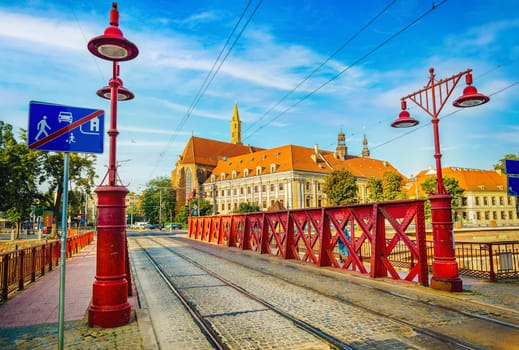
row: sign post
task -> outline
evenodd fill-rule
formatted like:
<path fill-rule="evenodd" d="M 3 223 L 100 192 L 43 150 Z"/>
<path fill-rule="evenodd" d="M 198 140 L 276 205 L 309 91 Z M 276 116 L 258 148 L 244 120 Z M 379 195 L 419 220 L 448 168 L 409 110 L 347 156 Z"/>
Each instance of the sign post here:
<path fill-rule="evenodd" d="M 59 304 L 58 327 L 58 348 L 63 350 L 64 328 L 65 275 L 67 228 L 68 194 L 70 152 L 87 153 L 103 153 L 103 145 L 104 111 L 102 110 L 74 107 L 30 101 L 29 109 L 28 148 L 35 150 L 64 152 L 63 190 L 62 207 L 62 227 L 60 261 Z"/>

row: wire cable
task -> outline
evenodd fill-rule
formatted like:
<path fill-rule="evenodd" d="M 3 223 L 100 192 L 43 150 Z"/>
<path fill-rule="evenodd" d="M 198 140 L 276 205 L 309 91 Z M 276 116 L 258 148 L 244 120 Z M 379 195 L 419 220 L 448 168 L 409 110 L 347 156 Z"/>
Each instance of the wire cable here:
<path fill-rule="evenodd" d="M 289 111 L 313 95 L 331 82 L 335 80 L 343 74 L 364 60 L 372 54 L 377 51 L 399 35 L 405 31 L 425 17 L 440 6 L 444 4 L 448 0 L 442 0 L 439 4 L 435 5 L 433 3 L 433 7 L 422 14 L 402 28 L 384 40 L 372 49 L 352 63 L 352 64 L 341 71 L 331 78 L 309 93 L 304 96 L 300 99 L 275 116 L 269 120 L 265 125 L 261 125 L 252 132 L 249 137 L 253 135 L 257 132 Z"/>
<path fill-rule="evenodd" d="M 354 34 L 349 38 L 338 48 L 330 55 L 322 63 L 312 70 L 313 71 L 309 74 L 292 89 L 286 94 L 276 103 L 269 108 L 260 118 L 248 126 L 244 131 L 245 134 L 249 130 L 254 127 L 254 125 L 260 122 L 273 110 L 277 107 L 291 95 L 303 84 L 307 81 L 318 71 L 323 67 L 334 57 L 366 29 L 388 10 L 391 6 L 395 4 L 397 0 L 394 0 L 389 3 L 375 16 L 370 20 L 361 28 Z"/>

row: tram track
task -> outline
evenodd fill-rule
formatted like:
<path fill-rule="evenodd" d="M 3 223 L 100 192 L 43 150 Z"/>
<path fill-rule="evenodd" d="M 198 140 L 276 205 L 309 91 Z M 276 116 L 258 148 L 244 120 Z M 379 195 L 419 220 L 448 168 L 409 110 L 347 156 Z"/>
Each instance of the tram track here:
<path fill-rule="evenodd" d="M 476 345 L 468 341 L 454 337 L 438 331 L 424 327 L 421 327 L 411 322 L 403 320 L 394 316 L 365 307 L 343 297 L 328 293 L 324 293 L 317 289 L 311 288 L 306 285 L 294 283 L 294 281 L 280 276 L 276 274 L 267 272 L 263 270 L 254 270 L 257 272 L 267 275 L 312 291 L 318 294 L 326 297 L 333 298 L 352 307 L 362 309 L 366 312 L 378 316 L 387 318 L 396 323 L 413 329 L 413 331 L 449 344 L 458 349 L 487 349 Z M 501 320 L 493 317 L 485 316 L 443 305 L 430 301 L 419 300 L 408 296 L 404 296 L 397 293 L 350 280 L 348 282 L 356 285 L 362 288 L 368 288 L 374 291 L 420 304 L 428 307 L 432 307 L 443 310 L 446 312 L 456 313 L 463 317 L 485 322 L 492 324 L 497 327 L 502 327 L 509 328 L 513 330 L 519 329 L 519 325 L 514 323 Z M 205 254 L 209 254 L 226 261 L 230 263 L 239 264 L 234 260 L 208 251 L 195 246 L 190 247 Z M 496 308 L 494 312 L 499 314 L 500 308 Z"/>
<path fill-rule="evenodd" d="M 154 239 L 146 238 L 164 248 L 205 272 L 209 275 L 217 279 L 229 287 L 264 306 L 278 315 L 290 321 L 298 328 L 328 344 L 330 349 L 335 349 L 354 350 L 355 348 L 311 325 L 285 312 L 263 299 L 258 297 L 230 281 L 199 264 L 197 262 L 182 254 L 172 250 L 168 247 Z M 191 316 L 211 344 L 216 349 L 226 350 L 231 349 L 220 337 L 211 324 L 192 304 L 180 289 L 176 287 L 167 274 L 150 252 L 140 243 L 138 239 L 134 239 L 136 243 L 145 254 L 149 262 L 161 277 L 171 291 L 179 300 Z"/>

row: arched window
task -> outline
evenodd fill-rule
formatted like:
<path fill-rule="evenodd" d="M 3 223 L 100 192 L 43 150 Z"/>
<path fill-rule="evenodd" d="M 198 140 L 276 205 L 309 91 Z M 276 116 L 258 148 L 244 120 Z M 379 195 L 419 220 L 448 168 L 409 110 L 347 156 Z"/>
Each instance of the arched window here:
<path fill-rule="evenodd" d="M 190 168 L 189 167 L 186 171 L 186 189 L 185 187 L 186 198 L 188 198 L 190 193 L 192 189 L 192 172 Z"/>

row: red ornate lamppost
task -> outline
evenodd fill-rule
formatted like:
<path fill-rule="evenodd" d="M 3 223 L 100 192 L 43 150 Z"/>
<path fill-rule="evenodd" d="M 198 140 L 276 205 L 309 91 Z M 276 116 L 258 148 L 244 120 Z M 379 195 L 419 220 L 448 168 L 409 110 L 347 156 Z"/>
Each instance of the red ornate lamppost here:
<path fill-rule="evenodd" d="M 122 82 L 119 76 L 119 62 L 136 58 L 139 52 L 136 45 L 124 38 L 122 31 L 118 28 L 119 22 L 117 3 L 113 2 L 110 14 L 110 26 L 105 30 L 104 34 L 91 39 L 88 44 L 89 51 L 96 56 L 113 62 L 113 73 L 108 85 L 96 92 L 99 96 L 110 100 L 110 127 L 108 131 L 109 143 L 108 184 L 104 185 L 105 177 L 102 183 L 95 191 L 98 196 L 96 273 L 93 289 L 92 302 L 88 311 L 88 326 L 97 326 L 108 328 L 122 326 L 130 322 L 131 307 L 128 301 L 127 256 L 125 210 L 125 199 L 128 189 L 124 186 L 117 184 L 116 139 L 118 134 L 117 127 L 117 101 L 133 99 L 134 95 L 122 86 Z"/>
<path fill-rule="evenodd" d="M 434 68 L 429 69 L 430 76 L 428 84 L 422 89 L 401 98 L 401 111 L 398 118 L 390 126 L 397 128 L 413 127 L 420 122 L 411 117 L 407 109 L 406 99 L 410 100 L 431 116 L 433 125 L 437 180 L 436 193 L 429 195 L 431 206 L 434 252 L 433 267 L 433 275 L 430 286 L 435 289 L 457 292 L 462 292 L 462 281 L 459 277 L 454 248 L 451 200 L 452 196 L 446 192 L 443 181 L 442 172 L 439 133 L 439 114 L 461 78 L 465 75 L 467 87 L 463 90 L 463 95 L 453 102 L 453 106 L 464 108 L 478 106 L 489 101 L 489 97 L 478 93 L 476 88 L 472 84 L 472 70 L 468 69 L 445 79 L 435 81 Z"/>

